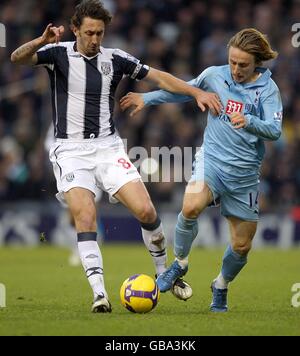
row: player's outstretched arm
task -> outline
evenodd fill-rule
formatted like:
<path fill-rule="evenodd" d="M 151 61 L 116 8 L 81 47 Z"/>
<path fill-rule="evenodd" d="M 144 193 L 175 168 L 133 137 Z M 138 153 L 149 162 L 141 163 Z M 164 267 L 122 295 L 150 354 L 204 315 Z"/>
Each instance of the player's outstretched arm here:
<path fill-rule="evenodd" d="M 64 26 L 55 27 L 49 24 L 46 28 L 43 34 L 39 37 L 21 46 L 14 51 L 11 55 L 11 61 L 16 64 L 20 64 L 35 65 L 37 62 L 37 55 L 36 53 L 39 49 L 48 44 L 57 43 L 61 40 L 60 39 L 64 32 Z"/>
<path fill-rule="evenodd" d="M 198 105 L 202 111 L 205 111 L 207 107 L 214 115 L 220 114 L 222 109 L 222 105 L 219 98 L 217 94 L 213 93 L 206 92 L 200 89 L 190 85 L 183 81 L 175 77 L 168 73 L 154 69 L 155 68 L 151 68 L 146 78 L 157 84 L 160 88 L 170 92 L 194 97 Z"/>

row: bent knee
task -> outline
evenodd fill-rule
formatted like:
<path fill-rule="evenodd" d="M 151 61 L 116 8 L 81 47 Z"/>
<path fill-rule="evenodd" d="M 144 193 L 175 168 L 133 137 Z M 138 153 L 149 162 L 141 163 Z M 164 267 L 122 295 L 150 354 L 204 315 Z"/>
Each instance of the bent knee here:
<path fill-rule="evenodd" d="M 233 251 L 242 256 L 246 256 L 249 252 L 251 249 L 251 242 L 249 243 L 242 244 L 238 243 L 234 243 L 232 247 Z"/>
<path fill-rule="evenodd" d="M 79 230 L 85 232 L 91 231 L 95 231 L 96 227 L 96 211 L 82 210 L 73 215 L 75 223 L 77 230 Z"/>
<path fill-rule="evenodd" d="M 149 202 L 145 203 L 141 205 L 137 212 L 137 217 L 140 222 L 145 223 L 150 223 L 154 222 L 157 217 L 157 215 L 154 207 L 150 200 Z"/>
<path fill-rule="evenodd" d="M 183 207 L 182 212 L 184 216 L 184 217 L 192 219 L 196 218 L 199 216 L 203 209 L 199 205 L 192 202 L 193 203 L 185 203 Z"/>

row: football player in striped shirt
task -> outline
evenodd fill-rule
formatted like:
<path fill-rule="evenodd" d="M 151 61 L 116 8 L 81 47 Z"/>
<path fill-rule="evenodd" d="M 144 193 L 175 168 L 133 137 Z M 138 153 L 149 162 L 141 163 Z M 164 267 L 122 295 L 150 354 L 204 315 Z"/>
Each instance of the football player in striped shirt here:
<path fill-rule="evenodd" d="M 122 202 L 140 222 L 144 241 L 146 246 L 153 258 L 157 276 L 166 270 L 166 250 L 162 224 L 138 172 L 127 156 L 121 139 L 116 131 L 113 119 L 114 101 L 114 94 L 119 83 L 124 76 L 137 80 L 148 79 L 162 89 L 194 97 L 202 111 L 208 108 L 217 113 L 222 108 L 216 95 L 191 86 L 167 73 L 151 68 L 129 54 L 119 49 L 105 48 L 101 46 L 106 26 L 111 22 L 111 15 L 98 0 L 83 0 L 76 8 L 75 13 L 71 20 L 72 29 L 76 39 L 72 42 L 60 42 L 65 27 L 49 24 L 41 36 L 21 46 L 11 54 L 12 63 L 44 66 L 48 71 L 51 83 L 55 142 L 50 151 L 50 157 L 57 183 L 57 197 L 62 203 L 66 203 L 74 219 L 78 237 L 79 254 L 88 279 L 94 294 L 92 312 L 111 312 L 111 307 L 107 292 L 104 285 L 102 256 L 97 242 L 96 209 L 94 199 L 99 189 L 106 191 L 112 198 Z M 178 287 L 174 291 L 180 299 L 187 299 L 193 294 L 189 285 L 180 278 L 174 282 Z"/>

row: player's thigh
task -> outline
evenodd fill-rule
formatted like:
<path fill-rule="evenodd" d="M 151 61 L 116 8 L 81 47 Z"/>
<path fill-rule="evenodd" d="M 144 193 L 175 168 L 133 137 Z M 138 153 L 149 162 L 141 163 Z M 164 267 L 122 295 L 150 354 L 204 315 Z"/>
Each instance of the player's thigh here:
<path fill-rule="evenodd" d="M 121 199 L 128 201 L 130 204 L 130 198 L 128 192 L 133 192 L 136 185 L 143 195 L 145 195 L 145 189 L 141 188 L 140 184 L 134 185 L 128 184 L 132 182 L 138 182 L 141 180 L 141 176 L 129 158 L 123 147 L 123 143 L 121 143 L 117 146 L 108 148 L 102 152 L 102 158 L 96 170 L 96 179 L 99 184 L 110 196 L 122 201 Z M 134 197 L 136 197 L 135 193 Z"/>
<path fill-rule="evenodd" d="M 257 227 L 257 221 L 246 221 L 236 217 L 228 216 L 227 218 L 229 225 L 231 237 L 231 242 L 233 249 L 243 255 L 248 253 L 251 248 L 252 241 L 255 235 Z"/>
<path fill-rule="evenodd" d="M 184 216 L 188 218 L 194 218 L 198 217 L 201 212 L 209 205 L 213 202 L 214 199 L 213 194 L 207 183 L 203 181 L 194 181 L 188 183 L 184 196 L 183 203 L 183 207 L 182 211 Z"/>
<path fill-rule="evenodd" d="M 155 209 L 152 202 L 148 192 L 143 182 L 139 178 L 129 182 L 122 186 L 119 190 L 114 196 L 116 198 L 133 213 L 133 215 L 140 219 L 146 216 L 150 218 L 150 220 L 155 219 L 156 215 Z"/>
<path fill-rule="evenodd" d="M 226 217 L 234 217 L 238 218 L 243 221 L 257 222 L 259 218 L 258 184 L 253 185 L 248 187 L 237 189 L 227 189 L 221 196 L 221 214 Z"/>
<path fill-rule="evenodd" d="M 75 145 L 74 143 L 57 143 L 51 148 L 50 159 L 52 163 L 57 184 L 58 193 L 56 195 L 57 199 L 64 205 L 66 204 L 65 194 L 75 188 L 82 188 L 91 192 L 92 192 L 93 196 L 97 196 L 99 189 L 96 184 L 95 171 L 95 164 L 96 158 L 94 150 L 91 150 L 84 146 Z M 76 199 L 77 194 L 73 196 Z"/>
<path fill-rule="evenodd" d="M 126 153 L 122 144 L 112 150 L 108 150 L 105 158 L 97 171 L 97 177 L 104 189 L 112 197 L 117 199 L 124 205 L 142 222 L 152 222 L 156 217 L 156 213 L 150 197 L 138 171 L 131 161 Z"/>

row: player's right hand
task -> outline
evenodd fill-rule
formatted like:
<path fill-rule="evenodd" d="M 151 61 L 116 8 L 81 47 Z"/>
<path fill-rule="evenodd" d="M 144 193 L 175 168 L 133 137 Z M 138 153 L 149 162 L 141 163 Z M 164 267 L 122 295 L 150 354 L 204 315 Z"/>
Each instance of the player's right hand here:
<path fill-rule="evenodd" d="M 52 26 L 52 23 L 50 23 L 46 28 L 42 36 L 42 40 L 44 44 L 50 44 L 54 43 L 58 44 L 59 43 L 64 32 L 64 26 L 60 26 L 58 27 Z"/>
<path fill-rule="evenodd" d="M 122 111 L 124 111 L 132 106 L 136 108 L 130 113 L 131 118 L 133 116 L 143 109 L 145 105 L 142 95 L 143 94 L 130 92 L 120 99 L 120 106 Z"/>

